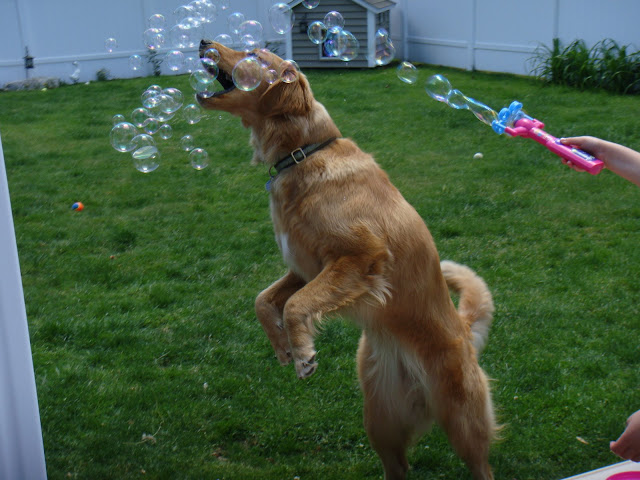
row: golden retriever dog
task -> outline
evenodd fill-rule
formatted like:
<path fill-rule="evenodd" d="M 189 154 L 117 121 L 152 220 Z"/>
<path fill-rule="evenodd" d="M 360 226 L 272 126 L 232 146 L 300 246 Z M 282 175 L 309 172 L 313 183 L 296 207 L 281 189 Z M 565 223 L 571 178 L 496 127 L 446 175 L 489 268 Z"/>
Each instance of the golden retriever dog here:
<path fill-rule="evenodd" d="M 235 88 L 231 79 L 234 66 L 248 54 L 203 39 L 200 57 L 212 46 L 220 53 L 218 80 L 224 89 L 208 97 L 198 96 L 199 103 L 206 109 L 223 110 L 239 117 L 252 134 L 253 162 L 270 168 L 270 210 L 277 242 L 289 271 L 256 297 L 255 312 L 281 364 L 294 363 L 298 378 L 310 377 L 318 367 L 314 343 L 315 325 L 327 314 L 340 313 L 352 319 L 363 331 L 357 352 L 358 374 L 364 400 L 364 423 L 370 443 L 382 460 L 386 480 L 405 479 L 408 469 L 406 450 L 435 421 L 444 429 L 453 448 L 469 467 L 475 479 L 488 480 L 494 478 L 487 458 L 496 429 L 487 378 L 476 358 L 485 343 L 494 310 L 491 295 L 484 281 L 467 267 L 451 262 L 440 262 L 434 242 L 422 218 L 393 185 L 371 155 L 362 151 L 352 140 L 343 137 L 322 104 L 315 100 L 305 75 L 290 83 L 278 80 L 271 84 L 264 81 L 252 92 Z M 254 55 L 277 71 L 295 67 L 270 52 L 255 51 Z M 460 293 L 457 310 L 451 298 L 449 288 Z"/>

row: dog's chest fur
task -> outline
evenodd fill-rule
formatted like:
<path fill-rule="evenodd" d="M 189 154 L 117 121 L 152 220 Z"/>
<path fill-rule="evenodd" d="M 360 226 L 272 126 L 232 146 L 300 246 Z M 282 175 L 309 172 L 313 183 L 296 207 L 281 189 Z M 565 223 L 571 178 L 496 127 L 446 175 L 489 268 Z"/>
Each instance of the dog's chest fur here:
<path fill-rule="evenodd" d="M 316 252 L 309 251 L 307 246 L 298 241 L 296 235 L 293 231 L 293 221 L 286 218 L 280 203 L 272 198 L 270 204 L 271 215 L 274 227 L 275 238 L 285 263 L 289 268 L 299 276 L 308 282 L 316 276 L 320 272 L 321 268 L 319 260 Z M 302 226 L 298 225 L 298 229 Z"/>

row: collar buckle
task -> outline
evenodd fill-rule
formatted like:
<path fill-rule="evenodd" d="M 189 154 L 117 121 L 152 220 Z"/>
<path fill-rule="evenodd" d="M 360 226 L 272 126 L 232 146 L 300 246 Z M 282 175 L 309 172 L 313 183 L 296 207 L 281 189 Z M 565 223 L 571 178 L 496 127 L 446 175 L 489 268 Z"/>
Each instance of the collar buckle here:
<path fill-rule="evenodd" d="M 291 157 L 295 163 L 295 164 L 299 164 L 301 162 L 306 159 L 307 155 L 306 154 L 302 148 L 296 148 L 298 149 L 292 151 L 290 154 Z"/>

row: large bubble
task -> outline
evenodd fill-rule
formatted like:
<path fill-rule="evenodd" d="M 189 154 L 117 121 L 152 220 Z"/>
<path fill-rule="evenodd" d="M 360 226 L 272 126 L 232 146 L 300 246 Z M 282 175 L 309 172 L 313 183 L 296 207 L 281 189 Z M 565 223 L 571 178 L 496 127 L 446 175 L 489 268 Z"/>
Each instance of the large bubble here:
<path fill-rule="evenodd" d="M 161 14 L 155 14 L 151 16 L 150 16 L 147 23 L 149 28 L 158 29 L 164 29 L 165 27 L 165 22 L 166 24 L 165 17 Z"/>
<path fill-rule="evenodd" d="M 209 165 L 209 156 L 206 150 L 199 148 L 195 148 L 190 151 L 189 157 L 190 163 L 193 168 L 197 170 L 201 170 L 205 168 Z"/>
<path fill-rule="evenodd" d="M 176 72 L 182 69 L 184 65 L 184 54 L 179 50 L 172 50 L 167 53 L 165 58 L 165 62 L 167 66 L 171 71 Z"/>
<path fill-rule="evenodd" d="M 269 8 L 269 20 L 275 32 L 279 34 L 285 34 L 292 30 L 295 18 L 295 16 L 291 8 L 285 3 L 276 3 Z"/>
<path fill-rule="evenodd" d="M 149 28 L 143 32 L 143 41 L 146 47 L 151 50 L 155 50 L 159 49 L 164 45 L 165 41 L 164 30 L 155 28 Z"/>
<path fill-rule="evenodd" d="M 234 67 L 232 71 L 232 78 L 235 86 L 241 90 L 246 91 L 251 91 L 258 87 L 262 79 L 262 67 L 258 59 L 253 56 L 248 56 L 238 62 Z"/>
<path fill-rule="evenodd" d="M 432 98 L 438 101 L 442 102 L 447 103 L 449 94 L 451 93 L 453 89 L 451 84 L 447 78 L 439 74 L 437 74 L 430 77 L 427 80 L 425 87 L 427 94 Z"/>
<path fill-rule="evenodd" d="M 193 136 L 189 135 L 185 135 L 181 138 L 180 143 L 180 148 L 185 151 L 189 152 L 195 148 L 195 144 Z"/>
<path fill-rule="evenodd" d="M 282 82 L 287 83 L 292 83 L 298 80 L 300 73 L 300 69 L 297 63 L 293 60 L 285 60 L 280 64 L 279 71 L 279 77 Z"/>
<path fill-rule="evenodd" d="M 191 86 L 197 94 L 203 97 L 211 97 L 215 92 L 215 83 L 216 76 L 210 73 L 211 68 L 215 68 L 217 72 L 217 66 L 213 65 L 209 70 L 197 70 L 192 73 L 189 80 Z"/>
<path fill-rule="evenodd" d="M 129 61 L 129 66 L 133 71 L 137 71 L 141 69 L 143 65 L 143 61 L 141 56 L 136 54 L 130 56 Z"/>
<path fill-rule="evenodd" d="M 239 12 L 234 12 L 228 16 L 227 20 L 229 31 L 233 34 L 238 35 L 239 33 L 240 26 L 245 20 L 245 15 Z"/>
<path fill-rule="evenodd" d="M 307 33 L 310 40 L 314 43 L 319 45 L 323 43 L 327 39 L 328 30 L 326 26 L 323 22 L 319 21 L 313 21 L 308 27 Z"/>
<path fill-rule="evenodd" d="M 121 152 L 127 152 L 132 150 L 136 147 L 136 143 L 133 140 L 136 135 L 138 135 L 138 131 L 134 125 L 128 122 L 120 122 L 113 127 L 110 133 L 110 142 L 114 149 Z"/>
<path fill-rule="evenodd" d="M 107 52 L 112 53 L 117 47 L 117 42 L 115 38 L 111 37 L 105 40 L 105 48 Z"/>
<path fill-rule="evenodd" d="M 341 59 L 344 61 L 351 61 L 355 59 L 359 54 L 359 43 L 356 37 L 350 32 L 343 30 L 343 47 L 339 57 Z"/>
<path fill-rule="evenodd" d="M 258 43 L 262 41 L 263 33 L 263 28 L 261 23 L 255 20 L 246 20 L 240 24 L 239 29 L 238 35 L 242 38 L 250 36 L 254 43 Z"/>
<path fill-rule="evenodd" d="M 190 104 L 183 108 L 183 115 L 188 124 L 195 124 L 199 122 L 203 117 L 203 113 L 201 109 L 198 105 L 194 104 Z"/>
<path fill-rule="evenodd" d="M 344 28 L 344 19 L 341 13 L 337 11 L 330 11 L 325 15 L 323 24 L 324 23 L 329 30 L 333 27 L 337 27 Z"/>
<path fill-rule="evenodd" d="M 411 84 L 415 84 L 418 79 L 418 71 L 416 67 L 411 63 L 407 61 L 403 61 L 397 68 L 397 75 L 400 80 L 406 83 Z"/>

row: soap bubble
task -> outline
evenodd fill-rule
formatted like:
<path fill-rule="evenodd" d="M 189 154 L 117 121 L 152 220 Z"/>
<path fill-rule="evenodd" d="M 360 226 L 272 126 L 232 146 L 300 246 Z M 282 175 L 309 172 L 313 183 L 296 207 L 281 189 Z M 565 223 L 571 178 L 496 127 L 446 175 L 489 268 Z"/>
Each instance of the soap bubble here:
<path fill-rule="evenodd" d="M 263 73 L 263 77 L 264 81 L 270 85 L 274 83 L 278 80 L 279 76 L 277 71 L 273 69 L 269 68 L 270 69 L 264 69 Z"/>
<path fill-rule="evenodd" d="M 216 76 L 205 70 L 195 70 L 190 76 L 189 83 L 197 94 L 205 98 L 212 96 L 215 92 L 215 83 Z M 215 73 L 217 73 L 218 66 L 214 65 L 211 67 L 215 68 Z"/>
<path fill-rule="evenodd" d="M 406 83 L 411 84 L 416 84 L 418 77 L 418 70 L 414 65 L 407 61 L 403 61 L 397 68 L 397 75 L 400 80 Z"/>
<path fill-rule="evenodd" d="M 126 120 L 123 114 L 117 114 L 112 117 L 112 123 L 114 126 L 118 124 L 118 123 L 125 122 Z"/>
<path fill-rule="evenodd" d="M 271 67 L 272 62 L 269 56 L 271 52 L 266 48 L 263 48 L 258 51 L 259 56 L 257 57 L 263 69 L 267 69 Z"/>
<path fill-rule="evenodd" d="M 291 8 L 285 3 L 276 3 L 269 8 L 269 20 L 275 32 L 279 34 L 285 34 L 292 30 L 295 18 L 295 16 Z"/>
<path fill-rule="evenodd" d="M 236 12 L 229 15 L 227 21 L 229 28 L 230 32 L 237 35 L 239 32 L 240 25 L 245 21 L 245 17 L 241 12 Z"/>
<path fill-rule="evenodd" d="M 300 74 L 300 70 L 298 64 L 293 60 L 284 60 L 281 64 L 279 68 L 279 77 L 283 83 L 292 83 L 298 80 Z"/>
<path fill-rule="evenodd" d="M 341 52 L 339 56 L 341 60 L 345 61 L 345 62 L 354 60 L 358 56 L 359 52 L 359 43 L 356 37 L 350 32 L 343 30 L 344 35 L 343 42 L 344 44 Z"/>
<path fill-rule="evenodd" d="M 105 40 L 105 48 L 107 52 L 112 53 L 117 47 L 117 42 L 115 38 L 111 37 Z"/>
<path fill-rule="evenodd" d="M 324 44 L 324 48 L 329 55 L 333 57 L 340 57 L 347 47 L 348 39 L 348 34 L 340 27 L 335 26 L 330 28 L 328 33 L 327 38 Z"/>
<path fill-rule="evenodd" d="M 132 139 L 138 134 L 136 127 L 132 124 L 128 122 L 120 122 L 113 127 L 110 133 L 110 141 L 113 148 L 121 152 L 127 152 L 133 150 L 136 146 Z"/>
<path fill-rule="evenodd" d="M 229 47 L 233 46 L 233 40 L 231 36 L 227 34 L 218 34 L 214 39 L 215 42 Z"/>
<path fill-rule="evenodd" d="M 309 39 L 314 43 L 319 45 L 323 43 L 327 39 L 328 30 L 326 26 L 323 22 L 319 21 L 313 21 L 309 26 L 307 32 Z"/>
<path fill-rule="evenodd" d="M 199 122 L 203 117 L 202 112 L 199 106 L 195 104 L 191 104 L 184 107 L 183 112 L 184 117 L 188 124 L 195 124 Z"/>
<path fill-rule="evenodd" d="M 167 53 L 165 57 L 165 62 L 170 70 L 176 72 L 183 68 L 184 62 L 184 54 L 179 50 L 172 50 Z"/>
<path fill-rule="evenodd" d="M 155 28 L 149 28 L 143 32 L 143 41 L 146 47 L 151 50 L 156 50 L 161 48 L 165 44 L 164 30 L 159 29 Z"/>
<path fill-rule="evenodd" d="M 159 130 L 160 126 L 160 122 L 157 118 L 153 117 L 150 117 L 144 122 L 143 127 L 144 130 L 147 134 L 152 135 L 154 134 Z"/>
<path fill-rule="evenodd" d="M 261 23 L 255 20 L 248 20 L 240 23 L 238 35 L 241 37 L 250 36 L 257 43 L 262 40 L 263 32 L 263 28 Z"/>
<path fill-rule="evenodd" d="M 178 89 L 173 87 L 163 89 L 163 94 L 167 95 L 170 99 L 164 107 L 164 111 L 167 113 L 174 113 L 181 108 L 183 104 L 184 96 L 182 92 Z"/>
<path fill-rule="evenodd" d="M 162 139 L 166 140 L 172 137 L 173 133 L 172 127 L 168 124 L 164 124 L 158 129 L 158 134 Z"/>
<path fill-rule="evenodd" d="M 184 67 L 186 71 L 186 72 L 191 73 L 196 70 L 200 67 L 200 62 L 198 58 L 191 56 L 187 56 L 184 61 Z"/>
<path fill-rule="evenodd" d="M 180 143 L 180 148 L 183 150 L 188 152 L 194 149 L 195 146 L 194 139 L 191 135 L 185 135 L 181 138 Z"/>
<path fill-rule="evenodd" d="M 394 45 L 390 39 L 378 41 L 380 39 L 384 37 L 376 37 L 375 56 L 375 61 L 377 65 L 382 66 L 387 65 L 394 59 L 396 51 Z"/>
<path fill-rule="evenodd" d="M 217 17 L 217 6 L 210 1 L 198 1 L 192 2 L 201 22 L 206 23 L 211 23 L 215 21 Z"/>
<path fill-rule="evenodd" d="M 432 98 L 438 101 L 442 102 L 447 103 L 447 98 L 452 91 L 452 86 L 448 79 L 440 74 L 437 74 L 430 77 L 427 80 L 425 87 L 427 94 Z"/>
<path fill-rule="evenodd" d="M 178 49 L 183 48 L 187 48 L 191 42 L 191 33 L 189 30 L 178 24 L 172 27 L 169 31 L 169 39 L 170 43 L 173 47 Z"/>
<path fill-rule="evenodd" d="M 181 24 L 185 18 L 194 17 L 197 15 L 195 9 L 190 5 L 182 5 L 176 8 L 173 13 L 175 19 L 177 24 Z"/>
<path fill-rule="evenodd" d="M 390 39 L 389 34 L 389 33 L 386 29 L 381 27 L 376 32 L 376 42 L 380 41 L 381 42 L 385 42 Z"/>
<path fill-rule="evenodd" d="M 344 27 L 344 18 L 339 12 L 335 11 L 330 11 L 325 15 L 323 23 L 330 29 L 335 26 L 342 28 Z"/>
<path fill-rule="evenodd" d="M 245 35 L 240 38 L 240 42 L 242 43 L 242 47 L 243 51 L 247 52 L 247 53 L 252 51 L 259 47 L 262 43 L 257 41 L 250 35 Z"/>
<path fill-rule="evenodd" d="M 217 65 L 221 57 L 220 53 L 219 52 L 216 48 L 212 47 L 205 51 L 202 58 L 210 59 L 211 63 L 212 63 Z"/>
<path fill-rule="evenodd" d="M 165 27 L 165 17 L 161 14 L 155 14 L 151 16 L 150 16 L 147 23 L 149 28 L 158 29 L 164 29 Z"/>
<path fill-rule="evenodd" d="M 190 163 L 193 168 L 197 170 L 201 170 L 205 168 L 209 165 L 209 157 L 207 151 L 201 148 L 195 148 L 190 152 L 189 157 Z"/>
<path fill-rule="evenodd" d="M 140 107 L 133 110 L 131 114 L 132 123 L 137 127 L 142 128 L 144 124 L 149 117 L 149 111 L 145 108 Z"/>
<path fill-rule="evenodd" d="M 156 170 L 159 166 L 160 153 L 157 147 L 153 145 L 148 145 L 136 149 L 132 154 L 133 162 L 136 169 L 143 173 L 149 173 Z"/>
<path fill-rule="evenodd" d="M 469 111 L 470 109 L 477 119 L 492 127 L 493 121 L 498 119 L 498 113 L 490 107 L 472 98 L 467 97 L 467 104 Z"/>
<path fill-rule="evenodd" d="M 189 30 L 190 29 L 196 29 L 202 25 L 202 23 L 198 17 L 190 16 L 184 18 L 177 24 L 179 25 L 185 29 Z"/>
<path fill-rule="evenodd" d="M 461 91 L 457 89 L 452 89 L 449 93 L 446 100 L 448 105 L 456 109 L 468 109 L 469 107 L 467 103 L 467 98 Z"/>
<path fill-rule="evenodd" d="M 320 3 L 319 0 L 304 0 L 302 3 L 304 7 L 308 9 L 312 9 L 316 8 L 319 4 Z"/>
<path fill-rule="evenodd" d="M 143 65 L 143 61 L 141 56 L 136 54 L 133 55 L 129 57 L 129 66 L 133 71 L 137 71 L 141 69 Z"/>
<path fill-rule="evenodd" d="M 218 4 L 219 4 L 221 9 L 223 10 L 227 10 L 229 8 L 230 4 L 230 0 L 219 0 Z"/>
<path fill-rule="evenodd" d="M 262 78 L 262 68 L 259 61 L 253 56 L 248 56 L 238 62 L 234 67 L 232 71 L 232 78 L 235 86 L 244 91 L 251 91 L 258 87 Z"/>

